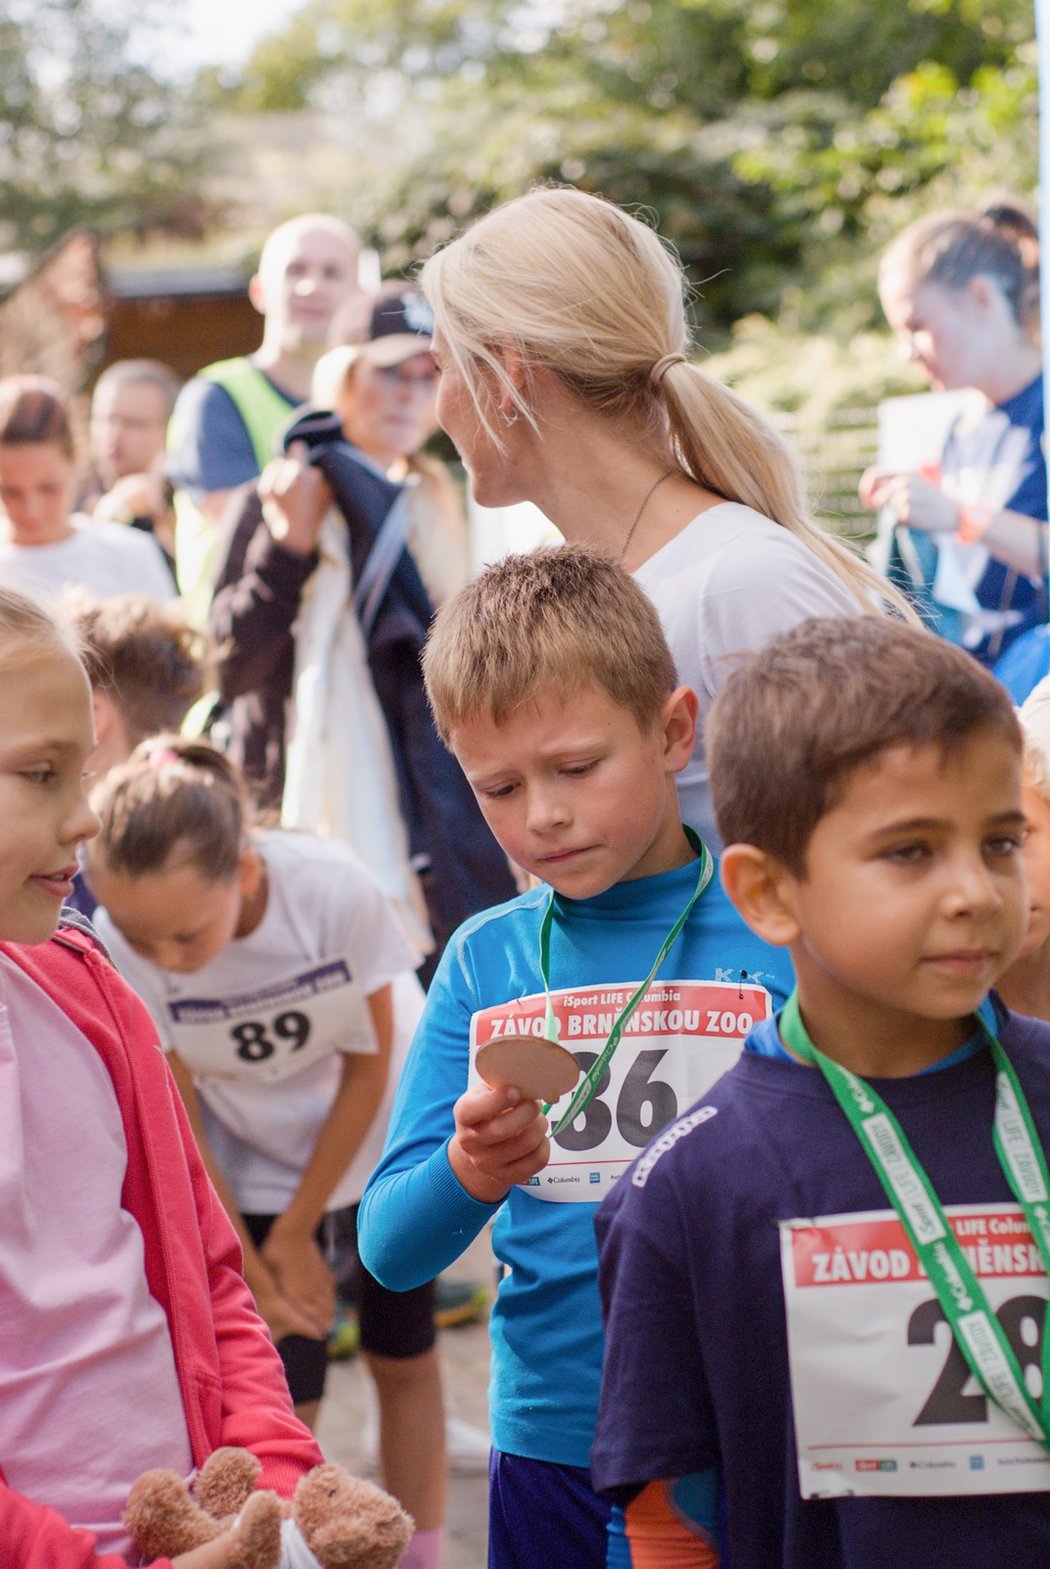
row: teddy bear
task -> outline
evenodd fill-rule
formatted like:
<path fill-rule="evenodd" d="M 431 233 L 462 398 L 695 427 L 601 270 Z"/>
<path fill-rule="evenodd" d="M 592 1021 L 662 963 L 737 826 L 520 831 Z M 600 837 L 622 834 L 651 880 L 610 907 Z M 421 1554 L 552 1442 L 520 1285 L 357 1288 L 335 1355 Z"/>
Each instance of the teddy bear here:
<path fill-rule="evenodd" d="M 157 1469 L 144 1473 L 131 1488 L 124 1514 L 125 1525 L 147 1558 L 173 1556 L 215 1539 L 228 1526 L 232 1517 L 239 1516 L 240 1546 L 234 1569 L 292 1569 L 314 1560 L 321 1569 L 394 1569 L 414 1529 L 413 1522 L 392 1496 L 334 1464 L 320 1465 L 300 1479 L 289 1508 L 273 1493 L 254 1489 L 262 1464 L 246 1450 L 223 1447 L 212 1454 L 197 1475 L 190 1490 L 176 1473 Z"/>

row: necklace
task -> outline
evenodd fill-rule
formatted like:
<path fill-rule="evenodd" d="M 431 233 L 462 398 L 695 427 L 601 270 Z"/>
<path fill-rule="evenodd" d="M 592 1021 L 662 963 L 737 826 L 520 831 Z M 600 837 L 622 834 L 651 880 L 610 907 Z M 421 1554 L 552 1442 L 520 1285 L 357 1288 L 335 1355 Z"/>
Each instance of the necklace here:
<path fill-rule="evenodd" d="M 649 501 L 657 488 L 678 470 L 674 467 L 667 470 L 657 478 L 645 493 L 631 522 L 618 557 L 617 561 L 622 562 L 632 539 L 633 535 Z"/>

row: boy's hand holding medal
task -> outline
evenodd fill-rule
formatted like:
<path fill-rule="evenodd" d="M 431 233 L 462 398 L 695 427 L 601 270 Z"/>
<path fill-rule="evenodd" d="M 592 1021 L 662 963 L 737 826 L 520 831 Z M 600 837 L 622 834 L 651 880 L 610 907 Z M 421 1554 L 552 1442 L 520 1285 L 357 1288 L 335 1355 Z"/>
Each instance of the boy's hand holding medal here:
<path fill-rule="evenodd" d="M 541 1104 L 557 1099 L 575 1084 L 579 1071 L 572 1055 L 552 1041 L 532 1036 L 509 1036 L 487 1043 L 478 1051 L 477 1066 L 488 1087 L 469 1089 L 456 1103 L 454 1110 L 456 1129 L 449 1146 L 449 1161 L 458 1180 L 473 1197 L 484 1203 L 500 1203 L 510 1188 L 542 1170 L 550 1160 L 549 1125 Z"/>

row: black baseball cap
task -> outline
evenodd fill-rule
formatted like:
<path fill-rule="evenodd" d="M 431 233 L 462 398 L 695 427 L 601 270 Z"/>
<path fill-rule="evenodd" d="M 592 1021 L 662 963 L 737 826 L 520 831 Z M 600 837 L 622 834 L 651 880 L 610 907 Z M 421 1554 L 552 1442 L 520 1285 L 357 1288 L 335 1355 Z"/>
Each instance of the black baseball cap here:
<path fill-rule="evenodd" d="M 424 298 L 414 290 L 406 289 L 400 293 L 383 295 L 375 301 L 370 314 L 366 339 L 357 346 L 358 355 L 381 367 L 393 366 L 416 355 L 430 351 L 435 324 L 433 312 Z"/>

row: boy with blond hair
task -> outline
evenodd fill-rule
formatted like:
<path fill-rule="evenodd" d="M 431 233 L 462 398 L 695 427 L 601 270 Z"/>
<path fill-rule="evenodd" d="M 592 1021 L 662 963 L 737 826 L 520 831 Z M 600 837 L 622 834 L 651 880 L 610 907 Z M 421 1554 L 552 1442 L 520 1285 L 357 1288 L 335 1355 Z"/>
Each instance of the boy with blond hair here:
<path fill-rule="evenodd" d="M 1043 1151 L 1050 1128 L 1050 1028 L 1008 1013 L 988 992 L 1016 954 L 1026 926 L 1020 732 L 1006 692 L 964 652 L 923 633 L 877 618 L 803 623 L 733 674 L 714 706 L 707 734 L 726 890 L 756 935 L 791 952 L 798 988 L 781 1015 L 756 1026 L 738 1063 L 623 1179 L 597 1216 L 607 1354 L 593 1468 L 597 1486 L 637 1519 L 664 1526 L 657 1547 L 644 1529 L 623 1545 L 622 1564 L 715 1566 L 719 1560 L 717 1488 L 723 1489 L 724 1543 L 733 1569 L 972 1569 L 973 1565 L 1046 1563 L 1050 1549 L 1050 1381 L 1041 1376 L 1050 1246 L 1050 1183 Z M 702 1535 L 682 1523 L 673 1506 L 681 1499 L 707 1501 Z"/>
<path fill-rule="evenodd" d="M 1016 959 L 1002 977 L 998 987 L 1000 996 L 1013 1011 L 1050 1021 L 1050 676 L 1036 685 L 1017 713 L 1024 738 L 1022 803 L 1027 818 L 1023 854 L 1028 892 L 1029 917 L 1027 933 Z"/>
<path fill-rule="evenodd" d="M 442 958 L 398 1093 L 384 1156 L 366 1191 L 360 1214 L 361 1257 L 384 1285 L 403 1290 L 445 1269 L 494 1216 L 493 1247 L 504 1269 L 492 1320 L 490 1567 L 528 1569 L 543 1563 L 598 1569 L 605 1564 L 607 1507 L 592 1490 L 587 1465 L 597 1406 L 602 1344 L 593 1220 L 596 1204 L 642 1147 L 735 1061 L 744 1033 L 790 985 L 788 963 L 747 931 L 719 888 L 710 854 L 679 818 L 674 778 L 692 754 L 697 700 L 679 684 L 656 613 L 639 586 L 608 558 L 580 548 L 554 547 L 497 562 L 451 601 L 437 617 L 425 658 L 427 688 L 439 731 L 462 765 L 494 835 L 511 858 L 540 885 L 462 925 Z M 568 1046 L 585 1078 L 548 1107 L 518 1086 L 535 1037 Z M 508 1036 L 501 1088 L 482 1079 L 478 1053 Z"/>

